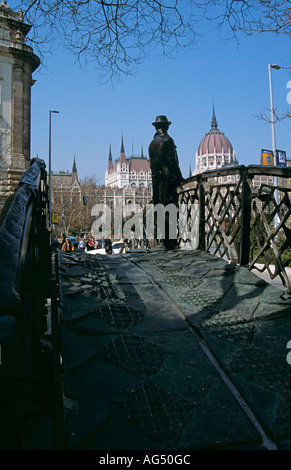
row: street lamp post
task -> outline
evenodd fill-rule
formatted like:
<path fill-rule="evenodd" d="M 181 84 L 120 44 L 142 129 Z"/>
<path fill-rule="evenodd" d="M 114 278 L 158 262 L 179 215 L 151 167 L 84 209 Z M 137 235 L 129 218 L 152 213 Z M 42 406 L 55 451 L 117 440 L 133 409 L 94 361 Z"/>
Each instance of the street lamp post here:
<path fill-rule="evenodd" d="M 272 68 L 278 70 L 280 69 L 280 66 L 274 64 L 268 63 L 269 75 L 269 81 L 270 95 L 271 115 L 272 135 L 272 143 L 273 157 L 275 161 L 275 164 L 277 164 L 276 144 L 275 131 L 275 118 L 273 100 L 272 78 L 271 70 Z"/>
<path fill-rule="evenodd" d="M 277 165 L 277 152 L 276 148 L 275 127 L 275 117 L 273 99 L 272 78 L 271 70 L 272 68 L 277 70 L 281 69 L 279 68 L 281 67 L 275 64 L 268 63 L 269 77 L 270 100 L 271 111 L 271 115 L 272 137 L 272 149 L 273 155 L 274 165 Z M 276 189 L 274 193 L 276 202 L 278 205 L 278 194 Z M 277 226 L 277 212 L 275 215 L 274 225 L 275 223 L 275 229 Z M 277 177 L 274 177 L 274 186 L 277 186 Z"/>
<path fill-rule="evenodd" d="M 49 113 L 49 228 L 51 231 L 52 221 L 52 206 L 51 201 L 52 197 L 51 178 L 51 114 L 54 113 L 58 114 L 60 112 L 55 110 L 50 110 Z"/>

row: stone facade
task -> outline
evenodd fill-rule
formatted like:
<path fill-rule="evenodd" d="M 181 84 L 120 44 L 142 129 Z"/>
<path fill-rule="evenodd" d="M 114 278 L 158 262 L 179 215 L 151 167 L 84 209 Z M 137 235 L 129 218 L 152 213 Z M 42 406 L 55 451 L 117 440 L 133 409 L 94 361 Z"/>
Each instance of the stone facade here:
<path fill-rule="evenodd" d="M 63 209 L 64 201 L 68 204 L 72 204 L 72 202 L 76 203 L 81 204 L 82 200 L 81 187 L 78 178 L 77 168 L 75 156 L 71 172 L 67 171 L 60 171 L 57 173 L 52 172 L 51 176 L 52 192 L 52 209 L 53 213 L 55 210 L 58 212 Z"/>
<path fill-rule="evenodd" d="M 125 206 L 130 204 L 137 205 L 143 208 L 152 201 L 152 192 L 144 188 L 141 190 L 137 188 L 133 188 L 126 186 L 122 188 L 114 187 L 114 188 L 103 186 L 98 186 L 94 192 L 91 197 L 95 197 L 96 203 L 101 204 L 106 204 L 112 209 L 118 206 L 120 208 L 121 206 L 123 210 Z"/>
<path fill-rule="evenodd" d="M 144 157 L 142 149 L 141 156 L 132 156 L 126 159 L 124 146 L 122 137 L 122 141 L 120 155 L 113 164 L 111 149 L 109 151 L 108 166 L 105 175 L 105 186 L 112 188 L 121 188 L 127 187 L 133 190 L 137 189 L 141 191 L 145 190 L 151 192 L 152 188 L 152 180 L 151 176 L 150 163 L 148 158 Z"/>
<path fill-rule="evenodd" d="M 52 186 L 52 190 L 57 189 L 55 190 L 64 189 L 70 189 L 70 191 L 73 187 L 77 187 L 80 188 L 79 180 L 78 177 L 76 161 L 75 156 L 73 161 L 72 172 L 66 171 L 52 172 L 51 175 Z"/>
<path fill-rule="evenodd" d="M 32 74 L 40 64 L 40 60 L 33 52 L 32 48 L 26 45 L 25 38 L 29 31 L 31 26 L 24 23 L 21 10 L 15 13 L 4 1 L 0 4 L 0 210 L 5 201 L 14 191 L 23 173 L 30 165 L 31 106 L 31 88 L 34 83 Z"/>

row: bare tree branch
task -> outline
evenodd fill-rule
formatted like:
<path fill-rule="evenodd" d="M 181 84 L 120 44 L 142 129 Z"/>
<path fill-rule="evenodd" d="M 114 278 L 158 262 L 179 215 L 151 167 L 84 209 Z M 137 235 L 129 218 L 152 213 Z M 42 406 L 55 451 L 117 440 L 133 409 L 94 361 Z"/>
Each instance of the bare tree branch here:
<path fill-rule="evenodd" d="M 25 20 L 31 24 L 30 42 L 42 58 L 46 52 L 52 52 L 54 47 L 58 48 L 63 45 L 76 56 L 76 60 L 85 66 L 88 61 L 93 61 L 99 70 L 101 78 L 108 79 L 133 72 L 137 66 L 154 50 L 159 50 L 163 55 L 170 56 L 177 50 L 195 45 L 200 35 L 198 29 L 208 21 L 213 24 L 229 37 L 237 37 L 238 33 L 255 34 L 270 32 L 291 37 L 291 11 L 290 0 L 137 0 L 24 0 L 19 2 L 16 8 L 22 8 Z"/>
<path fill-rule="evenodd" d="M 277 114 L 275 110 L 274 111 L 274 120 L 273 122 L 270 116 L 270 110 L 268 110 L 269 116 L 267 113 L 267 111 L 266 111 L 255 116 L 255 117 L 259 119 L 267 122 L 270 123 L 272 122 L 277 123 L 286 119 L 290 119 L 291 117 L 291 112 L 288 110 L 283 114 L 279 116 Z"/>
<path fill-rule="evenodd" d="M 132 73 L 137 65 L 143 61 L 153 48 L 159 48 L 163 54 L 169 55 L 176 49 L 182 47 L 188 47 L 194 44 L 198 35 L 194 28 L 192 12 L 192 0 L 183 1 L 188 7 L 181 6 L 181 0 L 117 0 L 113 1 L 95 0 L 52 0 L 24 0 L 17 5 L 23 10 L 25 20 L 32 24 L 32 34 L 29 40 L 41 55 L 53 46 L 59 47 L 61 43 L 75 55 L 78 61 L 85 64 L 89 61 L 94 61 L 102 76 L 106 78 Z"/>
<path fill-rule="evenodd" d="M 291 36 L 291 8 L 289 0 L 207 0 L 205 3 L 205 11 L 209 20 L 216 21 L 219 27 L 222 28 L 226 26 L 226 30 L 234 35 L 239 31 L 249 34 L 260 34 L 266 32 L 271 32 Z"/>

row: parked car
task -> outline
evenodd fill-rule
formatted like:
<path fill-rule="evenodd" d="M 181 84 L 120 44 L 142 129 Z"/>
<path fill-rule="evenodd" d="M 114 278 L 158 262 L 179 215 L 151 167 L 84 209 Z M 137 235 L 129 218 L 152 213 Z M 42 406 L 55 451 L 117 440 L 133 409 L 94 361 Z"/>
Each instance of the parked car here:
<path fill-rule="evenodd" d="M 70 236 L 68 237 L 70 242 L 72 243 L 74 247 L 74 251 L 77 250 L 78 250 L 79 241 L 74 237 L 72 236 Z"/>
<path fill-rule="evenodd" d="M 120 251 L 121 245 L 122 247 L 123 242 L 116 242 L 112 243 L 112 254 L 118 254 Z M 92 250 L 86 252 L 89 254 L 97 255 L 96 254 L 104 255 L 106 254 L 105 249 L 106 248 L 100 248 Z"/>
<path fill-rule="evenodd" d="M 124 242 L 114 242 L 112 245 L 112 254 L 116 254 L 120 252 L 120 248 L 122 247 L 123 243 Z"/>

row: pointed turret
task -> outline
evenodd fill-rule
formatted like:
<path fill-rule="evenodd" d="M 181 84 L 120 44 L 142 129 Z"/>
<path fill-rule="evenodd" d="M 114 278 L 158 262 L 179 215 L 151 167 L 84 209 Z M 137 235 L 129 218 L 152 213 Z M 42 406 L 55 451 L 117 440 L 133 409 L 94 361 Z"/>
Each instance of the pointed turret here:
<path fill-rule="evenodd" d="M 76 162 L 75 158 L 75 154 L 74 156 L 73 166 L 72 169 L 72 173 L 77 172 Z"/>
<path fill-rule="evenodd" d="M 75 155 L 74 156 L 72 171 L 72 184 L 76 181 L 78 181 L 77 168 L 76 164 Z"/>
<path fill-rule="evenodd" d="M 108 172 L 109 173 L 113 171 L 113 163 L 112 158 L 111 145 L 110 143 L 109 151 L 108 166 L 107 170 Z"/>
<path fill-rule="evenodd" d="M 213 112 L 211 124 L 211 128 L 215 130 L 216 129 L 218 128 L 218 125 L 215 113 L 214 103 L 213 105 Z"/>
<path fill-rule="evenodd" d="M 121 146 L 120 155 L 120 165 L 123 165 L 121 164 L 126 163 L 125 153 L 123 139 L 123 134 L 122 136 Z"/>

